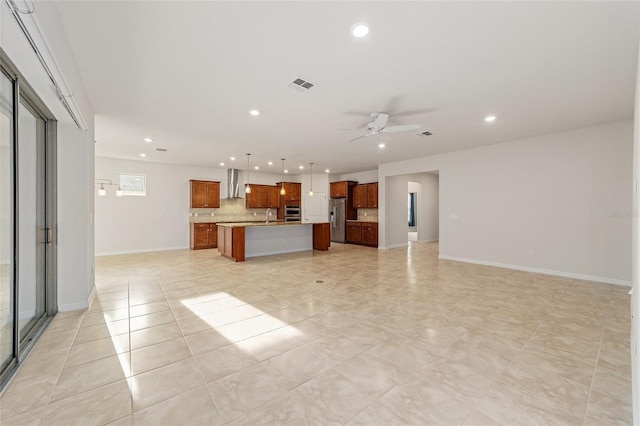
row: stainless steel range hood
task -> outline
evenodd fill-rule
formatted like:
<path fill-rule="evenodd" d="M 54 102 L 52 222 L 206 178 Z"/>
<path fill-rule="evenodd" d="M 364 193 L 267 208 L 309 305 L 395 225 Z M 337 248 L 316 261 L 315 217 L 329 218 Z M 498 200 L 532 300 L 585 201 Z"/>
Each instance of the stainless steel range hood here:
<path fill-rule="evenodd" d="M 230 199 L 240 198 L 239 193 L 239 169 L 227 169 L 227 198 Z"/>

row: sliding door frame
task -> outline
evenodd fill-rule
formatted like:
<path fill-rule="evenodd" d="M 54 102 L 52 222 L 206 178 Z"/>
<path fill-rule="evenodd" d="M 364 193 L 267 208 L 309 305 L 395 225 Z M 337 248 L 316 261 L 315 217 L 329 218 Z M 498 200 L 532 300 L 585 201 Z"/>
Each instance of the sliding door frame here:
<path fill-rule="evenodd" d="M 11 210 L 12 218 L 10 225 L 12 266 L 10 274 L 12 278 L 10 284 L 13 290 L 13 359 L 0 374 L 0 392 L 4 389 L 34 346 L 39 338 L 58 311 L 57 302 L 57 120 L 0 47 L 0 71 L 11 80 L 13 89 L 13 120 L 12 124 L 13 136 L 11 143 Z M 44 171 L 44 210 L 45 229 L 49 229 L 44 257 L 45 269 L 44 273 L 45 287 L 44 313 L 25 336 L 20 336 L 18 316 L 19 312 L 20 284 L 19 269 L 20 264 L 19 249 L 20 244 L 19 225 L 18 157 L 19 145 L 19 112 L 21 99 L 44 121 Z"/>

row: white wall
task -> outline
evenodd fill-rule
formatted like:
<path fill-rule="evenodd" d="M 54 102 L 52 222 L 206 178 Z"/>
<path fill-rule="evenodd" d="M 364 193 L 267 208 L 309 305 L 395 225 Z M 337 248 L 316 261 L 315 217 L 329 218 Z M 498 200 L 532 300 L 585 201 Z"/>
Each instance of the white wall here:
<path fill-rule="evenodd" d="M 88 98 L 63 28 L 60 22 L 55 4 L 48 2 L 39 2 L 33 16 L 38 23 L 57 63 L 89 128 L 88 131 L 80 131 L 58 99 L 52 84 L 18 26 L 5 2 L 1 2 L 0 7 L 2 48 L 53 114 L 58 121 L 57 135 L 58 145 L 58 189 L 57 193 L 58 217 L 56 241 L 58 250 L 58 304 L 60 310 L 68 310 L 86 308 L 94 286 L 93 267 L 93 226 L 89 218 L 93 211 L 93 166 L 94 144 L 93 110 Z"/>
<path fill-rule="evenodd" d="M 433 241 L 438 239 L 438 176 L 433 174 L 425 173 L 420 174 L 400 175 L 386 178 L 387 195 L 385 199 L 385 230 L 387 238 L 385 248 L 407 246 L 407 196 L 410 181 L 417 183 L 416 187 L 418 204 L 417 209 L 418 241 Z"/>
<path fill-rule="evenodd" d="M 439 170 L 440 186 L 440 253 L 442 257 L 535 270 L 622 284 L 629 284 L 631 277 L 631 220 L 630 216 L 631 198 L 627 188 L 632 176 L 632 155 L 633 126 L 631 121 L 627 121 L 468 150 L 381 165 L 379 169 L 380 197 L 385 201 L 380 208 L 380 246 L 384 248 L 393 244 L 392 215 L 387 214 L 389 202 L 388 178 L 403 174 Z M 535 257 L 528 257 L 529 250 L 535 250 Z M 458 219 L 452 219 L 449 215 L 457 215 Z"/>
<path fill-rule="evenodd" d="M 378 181 L 378 172 L 377 168 L 372 170 L 338 175 L 332 175 L 330 182 L 347 180 L 356 181 L 360 183 L 370 183 Z"/>
<path fill-rule="evenodd" d="M 189 180 L 194 179 L 221 181 L 221 197 L 227 197 L 227 171 L 218 167 L 214 168 L 205 168 L 171 164 L 95 157 L 95 178 L 110 179 L 117 183 L 119 173 L 145 174 L 146 178 L 147 193 L 145 197 L 128 196 L 115 197 L 115 187 L 108 187 L 106 197 L 94 195 L 96 208 L 96 255 L 179 249 L 189 248 L 189 215 L 190 191 Z M 282 179 L 281 175 L 251 172 L 249 176 L 250 183 L 273 185 Z M 239 177 L 241 189 L 239 195 L 244 198 L 243 188 L 248 175 L 243 170 Z"/>

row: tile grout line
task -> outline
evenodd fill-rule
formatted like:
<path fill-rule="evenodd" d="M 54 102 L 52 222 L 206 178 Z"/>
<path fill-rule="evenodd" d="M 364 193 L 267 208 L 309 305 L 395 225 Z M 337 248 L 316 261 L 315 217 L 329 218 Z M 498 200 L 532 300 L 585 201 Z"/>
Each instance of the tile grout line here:
<path fill-rule="evenodd" d="M 611 295 L 609 295 L 609 301 L 607 305 L 607 311 L 602 329 L 599 347 L 595 362 L 591 383 L 589 388 L 589 392 L 587 398 L 587 402 L 585 406 L 585 410 L 583 418 L 583 424 L 586 424 L 587 415 L 589 411 L 589 406 L 591 399 L 593 388 L 595 382 L 596 374 L 601 352 L 605 334 L 607 323 L 609 316 L 611 301 Z"/>
<path fill-rule="evenodd" d="M 134 385 L 132 359 L 132 349 L 131 326 L 131 283 L 130 274 L 128 271 L 127 276 L 127 283 L 128 327 L 128 340 L 129 348 L 128 346 L 129 368 L 129 377 L 127 377 L 128 385 L 130 393 L 130 422 L 131 426 L 135 426 L 134 407 Z"/>
<path fill-rule="evenodd" d="M 511 359 L 503 369 L 501 373 L 486 391 L 487 394 L 494 388 L 499 381 L 500 378 L 509 367 L 518 354 L 523 350 L 544 322 L 544 320 L 542 320 L 531 334 L 527 340 L 521 347 L 518 352 Z M 478 401 L 467 415 L 462 423 L 463 424 L 467 421 L 469 417 L 476 409 L 480 403 L 480 401 Z M 514 295 L 511 299 L 503 305 L 503 306 L 517 298 L 518 296 Z M 531 286 L 535 282 L 535 278 L 532 278 L 528 286 Z M 549 314 L 546 314 L 545 319 L 550 316 Z"/>
<path fill-rule="evenodd" d="M 44 406 L 45 408 L 42 413 L 42 417 L 39 420 L 38 424 L 41 425 L 44 420 L 44 414 L 58 385 L 58 383 L 63 372 L 69 356 L 71 349 L 79 331 L 82 321 L 81 321 L 79 326 L 75 331 L 71 344 L 68 348 L 66 356 L 62 367 L 58 373 L 55 383 L 51 390 Z M 82 315 L 82 320 L 84 320 L 84 315 L 85 317 L 87 310 Z"/>

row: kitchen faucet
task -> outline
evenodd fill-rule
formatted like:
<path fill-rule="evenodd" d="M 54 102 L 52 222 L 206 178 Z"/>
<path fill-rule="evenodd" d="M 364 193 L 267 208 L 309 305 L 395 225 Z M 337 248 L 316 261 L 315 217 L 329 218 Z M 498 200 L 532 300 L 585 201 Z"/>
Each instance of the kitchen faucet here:
<path fill-rule="evenodd" d="M 269 223 L 269 219 L 271 212 L 271 208 L 269 208 L 266 210 L 266 214 L 265 223 L 267 224 Z"/>

